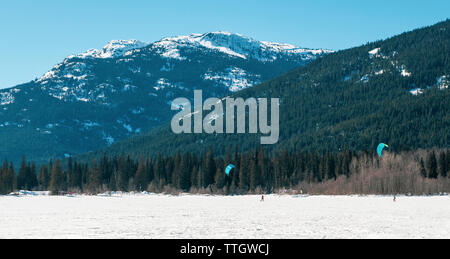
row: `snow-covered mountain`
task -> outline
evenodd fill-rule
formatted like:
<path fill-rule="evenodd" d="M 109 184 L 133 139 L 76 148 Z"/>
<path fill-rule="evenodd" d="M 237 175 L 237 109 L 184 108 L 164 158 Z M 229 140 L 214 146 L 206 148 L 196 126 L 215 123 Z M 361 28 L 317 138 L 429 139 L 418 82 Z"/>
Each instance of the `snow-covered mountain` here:
<path fill-rule="evenodd" d="M 109 42 L 102 50 L 92 49 L 76 56 L 82 58 L 113 58 L 126 55 L 131 55 L 133 50 L 144 48 L 148 46 L 153 50 L 158 50 L 158 53 L 165 57 L 184 60 L 187 58 L 182 57 L 179 52 L 180 48 L 192 48 L 190 49 L 203 48 L 213 50 L 244 59 L 256 59 L 262 61 L 273 61 L 282 56 L 292 56 L 298 59 L 308 60 L 313 59 L 318 55 L 331 52 L 332 51 L 320 49 L 315 50 L 300 48 L 290 44 L 283 44 L 270 42 L 258 41 L 239 34 L 235 34 L 227 32 L 214 32 L 203 34 L 193 34 L 185 36 L 169 37 L 154 43 L 146 43 L 136 40 L 114 40 Z"/>
<path fill-rule="evenodd" d="M 285 44 L 257 41 L 239 34 L 234 34 L 227 32 L 213 32 L 204 34 L 194 34 L 187 36 L 183 36 L 167 38 L 153 44 L 152 48 L 159 49 L 161 54 L 166 57 L 177 59 L 186 59 L 179 52 L 180 47 L 196 48 L 200 47 L 221 52 L 234 57 L 245 59 L 255 59 L 264 62 L 273 61 L 279 58 L 285 58 L 290 56 L 300 60 L 310 60 L 329 51 L 325 50 L 315 50 L 299 48 L 289 44 Z"/>
<path fill-rule="evenodd" d="M 23 155 L 35 160 L 43 160 L 53 157 L 62 157 L 93 150 L 158 126 L 171 119 L 172 114 L 170 110 L 171 100 L 180 97 L 192 97 L 192 89 L 202 89 L 205 97 L 222 96 L 250 87 L 305 64 L 331 51 L 299 48 L 292 45 L 259 41 L 237 34 L 225 32 L 204 33 L 185 36 L 169 37 L 153 43 L 146 43 L 135 40 L 117 40 L 109 42 L 102 50 L 92 49 L 80 54 L 70 56 L 35 81 L 8 89 L 0 90 L 0 157 L 16 160 Z"/>

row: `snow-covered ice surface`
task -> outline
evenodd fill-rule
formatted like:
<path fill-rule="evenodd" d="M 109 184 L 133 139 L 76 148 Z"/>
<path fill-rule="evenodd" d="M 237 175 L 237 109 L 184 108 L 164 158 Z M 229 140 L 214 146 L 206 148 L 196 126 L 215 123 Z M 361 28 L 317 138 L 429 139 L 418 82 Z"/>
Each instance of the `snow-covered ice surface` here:
<path fill-rule="evenodd" d="M 0 197 L 0 238 L 208 238 L 241 238 L 245 239 L 262 238 L 318 238 L 450 238 L 450 197 L 401 197 L 394 203 L 391 197 L 370 196 L 366 197 L 350 196 L 313 196 L 309 197 L 269 195 L 264 202 L 259 202 L 260 196 L 204 196 L 125 195 L 112 197 L 91 196 L 58 197 L 44 196 Z"/>

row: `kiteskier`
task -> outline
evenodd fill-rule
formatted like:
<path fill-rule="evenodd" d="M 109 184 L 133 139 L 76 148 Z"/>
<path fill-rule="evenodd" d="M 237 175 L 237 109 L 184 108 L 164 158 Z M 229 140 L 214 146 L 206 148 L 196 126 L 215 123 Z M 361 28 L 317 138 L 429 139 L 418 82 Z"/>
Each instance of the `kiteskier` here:
<path fill-rule="evenodd" d="M 189 243 L 185 246 L 181 246 L 180 254 L 192 254 L 205 255 L 212 256 L 212 255 L 214 251 L 214 246 L 210 246 L 204 245 L 205 246 L 198 245 L 200 246 L 192 245 Z"/>

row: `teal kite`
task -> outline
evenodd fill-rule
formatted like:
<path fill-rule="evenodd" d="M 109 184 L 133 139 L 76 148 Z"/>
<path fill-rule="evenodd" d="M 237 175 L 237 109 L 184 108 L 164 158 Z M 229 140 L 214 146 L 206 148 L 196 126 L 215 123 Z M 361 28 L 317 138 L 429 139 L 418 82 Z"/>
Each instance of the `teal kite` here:
<path fill-rule="evenodd" d="M 385 148 L 389 148 L 390 147 L 386 144 L 382 143 L 380 143 L 377 148 L 377 152 L 380 157 L 382 158 L 383 157 L 382 153 Z"/>
<path fill-rule="evenodd" d="M 233 164 L 231 164 L 227 166 L 225 172 L 227 176 L 229 176 L 231 172 L 235 167 Z"/>

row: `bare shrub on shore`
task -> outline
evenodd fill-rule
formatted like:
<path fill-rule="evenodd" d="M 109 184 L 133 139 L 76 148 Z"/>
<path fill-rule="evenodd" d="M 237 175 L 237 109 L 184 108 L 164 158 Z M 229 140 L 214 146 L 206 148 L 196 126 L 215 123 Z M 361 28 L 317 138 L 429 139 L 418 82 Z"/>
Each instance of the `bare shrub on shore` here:
<path fill-rule="evenodd" d="M 319 183 L 301 183 L 295 188 L 298 190 L 306 190 L 309 194 L 332 195 L 348 195 L 352 194 L 375 195 L 393 195 L 397 194 L 414 195 L 430 195 L 446 193 L 450 192 L 450 181 L 449 177 L 425 178 L 422 174 L 419 161 L 426 155 L 426 151 L 419 151 L 415 152 L 403 152 L 399 154 L 387 154 L 382 158 L 372 156 L 364 155 L 353 159 L 351 166 L 351 175 L 348 179 L 346 176 L 340 176 L 335 180 L 331 180 Z"/>

